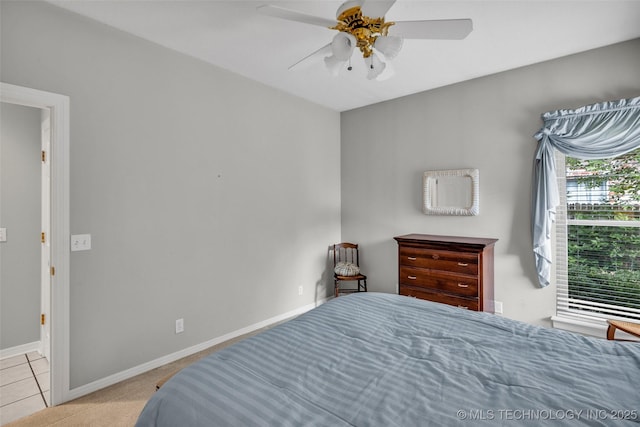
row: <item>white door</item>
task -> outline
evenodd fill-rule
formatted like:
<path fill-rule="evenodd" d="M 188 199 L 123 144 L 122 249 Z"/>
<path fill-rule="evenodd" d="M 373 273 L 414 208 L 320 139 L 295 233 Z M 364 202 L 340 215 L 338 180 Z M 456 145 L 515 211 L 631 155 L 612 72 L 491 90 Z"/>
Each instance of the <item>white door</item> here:
<path fill-rule="evenodd" d="M 50 200 L 51 195 L 50 176 L 50 170 L 51 114 L 49 108 L 44 108 L 41 115 L 42 155 L 41 161 L 42 165 L 41 198 L 41 228 L 42 232 L 41 257 L 41 329 L 40 338 L 41 354 L 48 360 L 50 360 L 50 347 L 51 321 L 50 317 L 51 279 L 51 253 Z"/>

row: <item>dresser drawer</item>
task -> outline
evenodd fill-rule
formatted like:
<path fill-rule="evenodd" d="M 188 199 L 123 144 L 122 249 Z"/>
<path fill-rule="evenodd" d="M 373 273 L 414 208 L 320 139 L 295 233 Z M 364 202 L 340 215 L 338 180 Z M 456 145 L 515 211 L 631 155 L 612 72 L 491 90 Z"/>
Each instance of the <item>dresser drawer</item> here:
<path fill-rule="evenodd" d="M 410 296 L 418 298 L 451 305 L 470 310 L 477 311 L 479 310 L 478 298 L 468 298 L 458 297 L 442 293 L 434 292 L 430 292 L 426 290 L 418 289 L 412 287 L 400 285 L 399 293 L 402 295 Z"/>
<path fill-rule="evenodd" d="M 442 250 L 420 248 L 404 246 L 399 248 L 399 262 L 401 266 L 407 266 L 454 272 L 472 275 L 478 275 L 478 254 L 474 253 L 457 252 Z"/>
<path fill-rule="evenodd" d="M 431 270 L 402 266 L 401 264 L 400 269 L 399 284 L 417 287 L 425 287 L 458 295 L 477 297 L 478 293 L 478 276 L 467 276 L 443 271 Z"/>

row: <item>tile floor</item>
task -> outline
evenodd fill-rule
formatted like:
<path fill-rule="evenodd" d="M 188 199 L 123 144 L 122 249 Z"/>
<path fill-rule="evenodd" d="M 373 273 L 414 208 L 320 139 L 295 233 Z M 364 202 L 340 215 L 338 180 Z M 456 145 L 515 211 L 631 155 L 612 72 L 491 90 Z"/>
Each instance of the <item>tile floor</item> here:
<path fill-rule="evenodd" d="M 49 401 L 49 387 L 50 381 L 48 360 L 35 351 L 27 354 L 0 360 L 0 425 L 4 425 L 10 422 L 46 408 Z"/>

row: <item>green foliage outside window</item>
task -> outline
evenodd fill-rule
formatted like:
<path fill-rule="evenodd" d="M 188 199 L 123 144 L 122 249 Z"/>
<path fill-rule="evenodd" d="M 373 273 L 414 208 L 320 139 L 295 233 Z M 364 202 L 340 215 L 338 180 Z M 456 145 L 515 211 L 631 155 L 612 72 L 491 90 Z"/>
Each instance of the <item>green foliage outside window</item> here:
<path fill-rule="evenodd" d="M 594 160 L 582 160 L 570 157 L 566 157 L 567 176 L 575 176 L 579 182 L 591 188 L 597 188 L 603 183 L 607 183 L 609 187 L 609 197 L 601 202 L 617 207 L 622 210 L 638 208 L 640 201 L 640 149 L 614 159 Z"/>
<path fill-rule="evenodd" d="M 593 302 L 640 309 L 640 227 L 584 225 L 568 225 L 568 253 L 569 291 L 570 297 Z M 583 186 L 590 189 L 602 188 L 605 183 L 607 190 L 606 195 L 598 203 L 590 204 L 575 203 L 567 205 L 567 218 L 581 220 L 597 220 L 640 221 L 640 149 L 626 155 L 610 160 L 581 160 L 567 157 L 567 178 L 574 179 Z"/>
<path fill-rule="evenodd" d="M 571 297 L 596 302 L 640 309 L 640 228 L 634 227 L 605 227 L 574 225 L 569 227 L 568 240 L 569 293 Z"/>

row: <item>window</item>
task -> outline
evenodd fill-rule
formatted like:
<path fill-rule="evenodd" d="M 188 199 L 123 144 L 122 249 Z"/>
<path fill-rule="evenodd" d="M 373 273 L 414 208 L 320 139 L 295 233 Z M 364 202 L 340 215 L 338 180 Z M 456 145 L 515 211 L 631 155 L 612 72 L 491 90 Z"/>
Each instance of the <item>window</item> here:
<path fill-rule="evenodd" d="M 561 203 L 557 213 L 556 233 L 558 298 L 557 309 L 559 315 L 569 314 L 603 318 L 617 317 L 640 320 L 640 149 L 620 157 L 603 160 L 581 160 L 557 154 L 557 170 L 566 172 L 558 175 Z"/>

